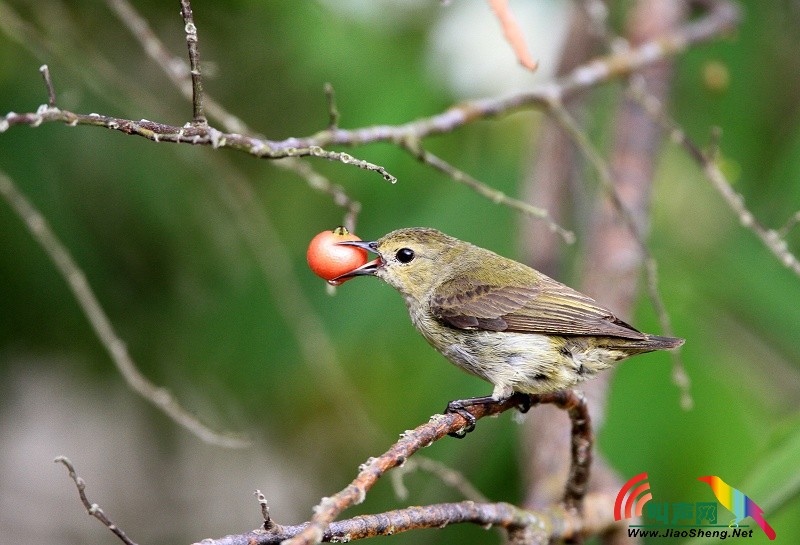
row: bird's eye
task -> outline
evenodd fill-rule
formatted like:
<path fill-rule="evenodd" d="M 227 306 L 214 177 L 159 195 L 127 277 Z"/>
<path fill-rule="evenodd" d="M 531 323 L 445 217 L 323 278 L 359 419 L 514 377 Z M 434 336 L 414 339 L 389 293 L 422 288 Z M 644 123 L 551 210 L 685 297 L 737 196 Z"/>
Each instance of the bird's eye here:
<path fill-rule="evenodd" d="M 397 260 L 401 263 L 408 263 L 413 260 L 415 256 L 414 251 L 408 248 L 402 248 L 396 252 L 396 256 Z"/>

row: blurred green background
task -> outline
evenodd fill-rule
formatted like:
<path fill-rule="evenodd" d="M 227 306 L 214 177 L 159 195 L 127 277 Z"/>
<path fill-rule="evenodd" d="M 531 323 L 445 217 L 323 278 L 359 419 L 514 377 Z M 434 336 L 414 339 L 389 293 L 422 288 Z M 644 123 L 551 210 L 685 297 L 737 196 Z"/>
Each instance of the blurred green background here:
<path fill-rule="evenodd" d="M 400 296 L 373 278 L 349 282 L 331 296 L 305 265 L 305 246 L 316 232 L 339 225 L 344 212 L 300 178 L 269 163 L 234 151 L 162 144 L 94 128 L 45 125 L 13 128 L 0 135 L 0 166 L 40 209 L 72 253 L 144 374 L 174 392 L 185 406 L 216 428 L 247 433 L 255 442 L 247 451 L 228 451 L 202 444 L 126 388 L 60 275 L 5 202 L 0 203 L 0 542 L 111 543 L 115 538 L 85 516 L 64 470 L 50 462 L 57 455 L 69 455 L 89 484 L 88 494 L 140 544 L 183 543 L 256 528 L 261 518 L 252 491 L 262 489 L 279 524 L 307 520 L 312 505 L 351 481 L 360 462 L 383 451 L 403 430 L 417 426 L 452 399 L 489 393 L 489 386 L 454 369 L 413 331 Z M 800 280 L 773 258 L 734 217 L 689 158 L 667 141 L 659 158 L 654 190 L 651 248 L 660 263 L 661 289 L 677 332 L 688 340 L 683 351 L 696 405 L 692 411 L 681 410 L 667 355 L 650 355 L 624 363 L 617 370 L 598 447 L 625 479 L 647 470 L 656 502 L 712 501 L 698 475 L 717 474 L 764 506 L 781 544 L 800 541 Z M 456 100 L 509 91 L 549 77 L 572 3 L 543 0 L 513 3 L 543 72 L 530 81 L 518 68 L 485 2 L 277 1 L 194 2 L 207 92 L 259 132 L 273 139 L 312 134 L 328 125 L 323 83 L 334 85 L 343 128 L 399 123 L 441 111 Z M 725 170 L 758 219 L 776 229 L 800 208 L 800 4 L 788 1 L 744 3 L 745 19 L 736 35 L 679 56 L 670 110 L 693 138 L 706 143 L 712 126 L 720 126 Z M 34 111 L 47 97 L 37 68 L 49 64 L 61 108 L 182 125 L 192 110 L 102 0 L 63 1 L 0 1 L 0 113 Z M 387 144 L 358 147 L 347 152 L 385 167 L 400 180 L 392 186 L 373 173 L 316 159 L 306 161 L 363 204 L 356 233 L 369 240 L 401 226 L 431 226 L 512 257 L 518 255 L 519 216 L 474 194 Z M 524 111 L 428 140 L 425 145 L 469 174 L 511 195 L 520 195 L 543 114 Z M 518 425 L 508 415 L 482 423 L 466 441 L 440 441 L 423 454 L 458 468 L 491 500 L 519 502 L 525 497 L 519 469 Z M 409 498 L 398 500 L 387 478 L 353 514 L 462 498 L 435 478 L 416 473 L 406 476 Z M 136 6 L 174 54 L 185 55 L 178 2 L 136 1 Z M 501 534 L 467 526 L 382 538 L 393 543 L 497 543 Z M 591 94 L 587 114 L 596 143 L 610 142 L 617 83 Z M 658 331 L 655 315 L 643 299 L 633 323 L 645 330 Z M 610 2 L 612 21 L 622 21 L 629 2 Z M 800 227 L 788 236 L 789 247 L 800 254 Z M 253 217 L 235 202 L 259 212 Z"/>

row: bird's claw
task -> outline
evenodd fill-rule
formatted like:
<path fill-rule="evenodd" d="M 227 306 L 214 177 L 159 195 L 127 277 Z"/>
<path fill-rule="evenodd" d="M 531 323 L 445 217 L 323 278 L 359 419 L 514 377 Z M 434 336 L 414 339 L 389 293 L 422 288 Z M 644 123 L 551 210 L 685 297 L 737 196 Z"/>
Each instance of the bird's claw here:
<path fill-rule="evenodd" d="M 526 413 L 529 411 L 533 404 L 530 396 L 526 394 L 517 394 L 519 401 L 517 405 L 517 409 L 518 409 L 520 413 Z"/>
<path fill-rule="evenodd" d="M 445 410 L 444 414 L 457 414 L 463 417 L 467 423 L 463 428 L 455 432 L 448 433 L 448 435 L 455 438 L 462 439 L 469 433 L 475 429 L 477 419 L 466 408 L 464 404 L 459 400 L 449 402 Z"/>

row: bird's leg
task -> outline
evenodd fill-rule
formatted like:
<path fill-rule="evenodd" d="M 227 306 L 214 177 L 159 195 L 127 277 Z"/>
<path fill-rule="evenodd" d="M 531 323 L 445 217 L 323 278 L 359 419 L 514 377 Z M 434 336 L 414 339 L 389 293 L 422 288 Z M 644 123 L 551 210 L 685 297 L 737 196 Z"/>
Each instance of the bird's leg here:
<path fill-rule="evenodd" d="M 455 413 L 460 415 L 468 422 L 464 429 L 458 432 L 453 432 L 447 435 L 458 438 L 464 438 L 466 434 L 474 430 L 476 422 L 475 416 L 467 410 L 470 407 L 478 405 L 496 405 L 505 403 L 512 397 L 516 397 L 518 401 L 517 406 L 521 413 L 528 412 L 533 402 L 528 394 L 512 393 L 499 398 L 494 396 L 482 396 L 460 400 L 456 400 L 449 402 L 444 412 L 446 414 Z"/>
<path fill-rule="evenodd" d="M 475 416 L 470 413 L 466 408 L 478 405 L 489 405 L 499 403 L 496 399 L 491 396 L 482 396 L 466 399 L 449 401 L 444 413 L 447 414 L 455 413 L 461 415 L 467 421 L 467 425 L 461 431 L 449 433 L 448 435 L 459 439 L 464 438 L 466 434 L 474 430 L 476 422 Z"/>

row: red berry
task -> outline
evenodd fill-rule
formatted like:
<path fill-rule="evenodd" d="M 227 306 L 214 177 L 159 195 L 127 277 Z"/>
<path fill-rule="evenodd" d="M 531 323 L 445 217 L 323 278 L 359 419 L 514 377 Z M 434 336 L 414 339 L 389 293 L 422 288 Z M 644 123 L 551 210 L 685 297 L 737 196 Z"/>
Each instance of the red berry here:
<path fill-rule="evenodd" d="M 324 231 L 315 236 L 310 242 L 307 252 L 307 260 L 311 269 L 315 274 L 328 281 L 353 270 L 367 263 L 368 259 L 368 254 L 366 250 L 351 246 L 337 244 L 344 241 L 361 241 L 359 237 L 348 232 L 346 228 L 341 226 L 331 231 Z"/>

